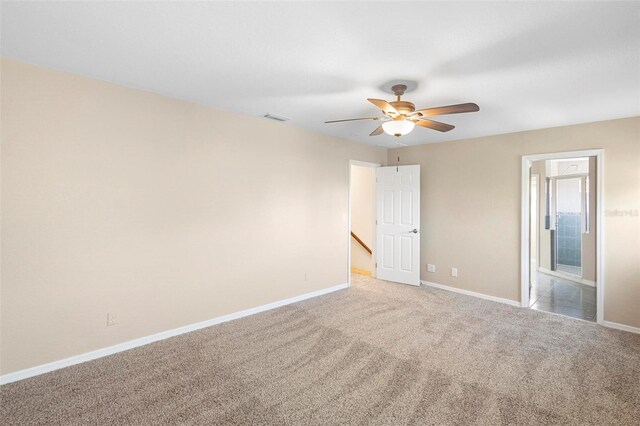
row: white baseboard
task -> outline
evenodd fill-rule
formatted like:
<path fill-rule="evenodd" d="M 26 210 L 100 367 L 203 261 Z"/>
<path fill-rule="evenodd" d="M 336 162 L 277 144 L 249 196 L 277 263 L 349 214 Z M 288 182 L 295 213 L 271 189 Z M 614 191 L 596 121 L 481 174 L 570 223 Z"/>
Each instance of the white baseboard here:
<path fill-rule="evenodd" d="M 244 317 L 273 309 L 347 288 L 350 284 L 346 283 L 337 285 L 324 289 L 267 304 L 200 322 L 158 333 L 78 355 L 68 358 L 7 374 L 0 376 L 0 385 L 6 384 L 85 362 L 117 353 L 186 333 Z"/>
<path fill-rule="evenodd" d="M 497 297 L 461 289 L 421 280 L 421 283 L 427 286 L 466 295 L 506 304 L 512 306 L 521 307 L 520 303 L 512 300 Z M 602 326 L 633 333 L 640 334 L 640 327 L 635 327 L 604 320 L 601 324 Z M 547 313 L 556 315 L 561 315 L 548 312 Z M 566 318 L 572 318 L 570 317 L 562 316 Z"/>
<path fill-rule="evenodd" d="M 537 270 L 542 273 L 553 276 L 565 279 L 571 281 L 591 286 L 596 288 L 596 282 L 589 280 L 585 279 L 581 277 L 566 273 L 555 271 L 550 270 L 542 267 L 538 267 Z"/>
<path fill-rule="evenodd" d="M 481 293 L 474 292 L 453 287 L 443 285 L 427 281 L 421 280 L 421 283 L 428 286 L 444 290 L 462 294 L 475 297 L 492 301 L 506 304 L 511 306 L 520 307 L 520 302 L 488 295 Z"/>
<path fill-rule="evenodd" d="M 635 327 L 622 324 L 608 321 L 605 320 L 600 324 L 604 326 L 611 328 L 629 332 L 633 333 L 640 334 L 640 327 Z"/>

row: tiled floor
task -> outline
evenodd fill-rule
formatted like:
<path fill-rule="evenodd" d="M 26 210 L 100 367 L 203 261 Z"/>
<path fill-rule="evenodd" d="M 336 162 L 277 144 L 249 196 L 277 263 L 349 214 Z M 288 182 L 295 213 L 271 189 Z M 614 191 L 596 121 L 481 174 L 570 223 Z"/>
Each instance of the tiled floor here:
<path fill-rule="evenodd" d="M 590 321 L 596 321 L 596 288 L 537 272 L 536 281 L 530 288 L 530 308 L 543 311 L 555 313 Z"/>
<path fill-rule="evenodd" d="M 571 274 L 579 276 L 581 276 L 582 272 L 582 271 L 581 267 L 577 266 L 573 266 L 560 264 L 557 264 L 556 269 L 559 271 L 565 272 Z"/>

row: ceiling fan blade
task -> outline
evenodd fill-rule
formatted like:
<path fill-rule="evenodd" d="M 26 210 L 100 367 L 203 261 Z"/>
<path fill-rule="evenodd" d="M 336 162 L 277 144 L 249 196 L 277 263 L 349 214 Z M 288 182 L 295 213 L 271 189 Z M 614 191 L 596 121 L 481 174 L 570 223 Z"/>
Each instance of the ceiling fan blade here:
<path fill-rule="evenodd" d="M 336 120 L 326 121 L 324 122 L 325 124 L 329 123 L 346 122 L 353 121 L 370 120 L 379 121 L 385 119 L 382 117 L 376 117 L 372 118 L 358 118 L 348 119 Z"/>
<path fill-rule="evenodd" d="M 381 134 L 384 133 L 382 126 L 378 126 L 369 136 L 376 136 Z"/>
<path fill-rule="evenodd" d="M 474 103 L 466 103 L 454 105 L 444 106 L 429 108 L 416 111 L 414 114 L 419 114 L 423 116 L 433 116 L 449 114 L 463 113 L 474 112 L 479 111 L 479 106 Z"/>
<path fill-rule="evenodd" d="M 385 114 L 393 116 L 395 116 L 399 115 L 398 111 L 388 102 L 384 100 L 368 98 L 367 100 L 382 110 Z"/>
<path fill-rule="evenodd" d="M 436 130 L 442 132 L 446 132 L 452 130 L 455 126 L 444 123 L 423 118 L 420 118 L 416 120 L 412 120 L 416 125 Z"/>

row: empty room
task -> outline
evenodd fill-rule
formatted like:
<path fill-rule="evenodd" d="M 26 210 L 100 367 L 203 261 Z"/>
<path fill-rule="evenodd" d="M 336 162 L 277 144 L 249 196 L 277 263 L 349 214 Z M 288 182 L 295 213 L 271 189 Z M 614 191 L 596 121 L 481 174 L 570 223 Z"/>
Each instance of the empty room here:
<path fill-rule="evenodd" d="M 640 2 L 216 1 L 0 1 L 1 252 L 0 258 L 0 425 L 640 425 Z"/>

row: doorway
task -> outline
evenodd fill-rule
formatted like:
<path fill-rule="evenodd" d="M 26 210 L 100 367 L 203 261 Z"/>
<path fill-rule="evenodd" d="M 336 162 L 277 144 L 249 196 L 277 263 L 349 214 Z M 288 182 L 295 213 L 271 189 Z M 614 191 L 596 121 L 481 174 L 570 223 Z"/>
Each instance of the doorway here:
<path fill-rule="evenodd" d="M 363 162 L 352 160 L 349 166 L 350 179 L 349 188 L 349 264 L 349 282 L 351 282 L 351 276 L 358 277 L 375 277 L 375 241 L 376 200 L 375 193 L 375 170 L 381 164 Z"/>
<path fill-rule="evenodd" d="M 599 223 L 601 215 L 602 169 L 602 149 L 577 152 L 523 156 L 522 237 L 522 273 L 521 306 L 594 322 L 603 322 L 603 312 L 602 229 Z"/>
<path fill-rule="evenodd" d="M 410 165 L 382 167 L 378 164 L 351 160 L 349 172 L 349 251 L 348 262 L 349 284 L 354 279 L 361 282 L 368 277 L 399 283 L 420 286 L 420 165 Z"/>

